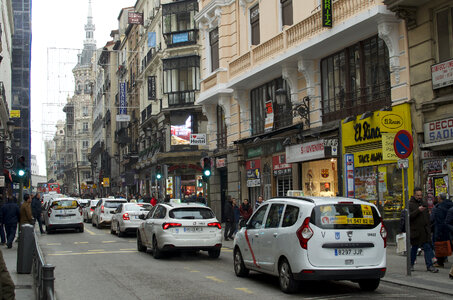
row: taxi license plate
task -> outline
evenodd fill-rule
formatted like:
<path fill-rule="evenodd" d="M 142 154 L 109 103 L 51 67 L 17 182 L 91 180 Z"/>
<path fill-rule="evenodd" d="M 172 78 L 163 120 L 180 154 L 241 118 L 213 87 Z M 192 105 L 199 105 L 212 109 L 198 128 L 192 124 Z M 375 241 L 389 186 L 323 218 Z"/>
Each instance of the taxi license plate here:
<path fill-rule="evenodd" d="M 335 256 L 359 256 L 363 255 L 363 249 L 334 249 L 335 251 Z"/>
<path fill-rule="evenodd" d="M 203 230 L 203 228 L 201 227 L 184 227 L 184 232 L 202 232 Z"/>

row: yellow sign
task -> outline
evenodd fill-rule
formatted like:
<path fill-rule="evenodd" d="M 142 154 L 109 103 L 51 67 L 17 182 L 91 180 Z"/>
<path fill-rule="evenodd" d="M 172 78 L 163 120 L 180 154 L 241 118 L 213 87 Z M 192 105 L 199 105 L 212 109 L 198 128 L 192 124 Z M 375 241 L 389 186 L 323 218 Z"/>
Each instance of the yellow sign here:
<path fill-rule="evenodd" d="M 373 150 L 356 152 L 352 155 L 354 155 L 354 163 L 355 167 L 361 167 L 377 165 L 389 163 L 388 161 L 384 161 L 381 149 L 375 149 Z"/>
<path fill-rule="evenodd" d="M 103 186 L 105 187 L 109 187 L 109 178 L 103 178 Z"/>
<path fill-rule="evenodd" d="M 10 113 L 10 118 L 20 118 L 20 110 L 11 110 Z"/>
<path fill-rule="evenodd" d="M 366 224 L 373 225 L 374 223 L 374 219 L 370 218 L 348 218 L 347 220 L 347 224 Z"/>
<path fill-rule="evenodd" d="M 383 160 L 392 161 L 398 160 L 398 157 L 396 156 L 393 144 L 394 144 L 394 140 L 396 133 L 382 133 L 382 152 Z"/>
<path fill-rule="evenodd" d="M 97 185 L 95 184 L 93 184 L 93 188 L 96 189 L 97 187 Z"/>

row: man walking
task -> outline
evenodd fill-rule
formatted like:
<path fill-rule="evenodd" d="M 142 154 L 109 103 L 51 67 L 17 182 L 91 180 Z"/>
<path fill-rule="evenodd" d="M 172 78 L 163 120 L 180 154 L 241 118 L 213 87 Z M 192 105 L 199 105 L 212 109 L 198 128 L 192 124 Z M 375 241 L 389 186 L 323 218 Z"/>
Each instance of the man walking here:
<path fill-rule="evenodd" d="M 446 223 L 446 219 L 448 210 L 453 207 L 453 202 L 448 199 L 447 198 L 446 194 L 442 193 L 439 198 L 439 203 L 433 208 L 431 216 L 431 221 L 433 225 L 433 238 L 434 242 L 441 242 L 450 241 L 450 236 L 448 227 Z M 447 257 L 440 257 L 436 256 L 437 260 L 437 265 L 433 265 L 436 267 L 444 267 L 444 263 Z"/>
<path fill-rule="evenodd" d="M 439 272 L 433 265 L 432 260 L 434 256 L 432 247 L 430 218 L 427 203 L 422 198 L 422 191 L 420 187 L 414 188 L 414 193 L 409 202 L 410 229 L 411 255 L 411 270 L 414 271 L 414 265 L 418 248 L 421 247 L 424 251 L 425 262 L 427 271 L 434 273 Z"/>
<path fill-rule="evenodd" d="M 255 204 L 255 210 L 257 210 L 263 202 L 263 197 L 261 196 L 259 196 L 257 202 Z"/>
<path fill-rule="evenodd" d="M 44 231 L 42 225 L 42 216 L 41 218 L 42 213 L 42 209 L 40 193 L 38 192 L 33 198 L 31 203 L 32 215 L 34 219 L 38 222 L 39 228 L 41 234 L 44 234 Z"/>
<path fill-rule="evenodd" d="M 17 228 L 17 224 L 19 220 L 19 208 L 18 204 L 14 200 L 14 198 L 8 198 L 7 203 L 2 206 L 0 213 L 2 217 L 5 228 L 6 234 L 6 239 L 7 247 L 12 249 L 13 242 L 16 234 Z"/>
<path fill-rule="evenodd" d="M 225 225 L 224 237 L 225 241 L 228 241 L 229 239 L 233 239 L 234 228 L 234 210 L 233 205 L 232 198 L 229 197 L 226 203 L 225 202 L 224 214 L 226 226 Z"/>
<path fill-rule="evenodd" d="M 24 197 L 24 201 L 20 208 L 20 225 L 26 224 L 30 224 L 33 225 L 33 219 L 31 207 L 31 197 L 29 194 L 25 194 Z"/>

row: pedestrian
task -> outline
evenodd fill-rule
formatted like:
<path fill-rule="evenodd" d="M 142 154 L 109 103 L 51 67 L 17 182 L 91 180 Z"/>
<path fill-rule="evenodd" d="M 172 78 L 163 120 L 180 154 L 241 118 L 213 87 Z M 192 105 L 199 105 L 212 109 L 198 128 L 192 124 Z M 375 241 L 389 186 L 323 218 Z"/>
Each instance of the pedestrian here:
<path fill-rule="evenodd" d="M 449 239 L 452 240 L 453 240 L 453 207 L 449 209 L 446 216 L 445 223 L 447 227 L 449 230 Z M 452 266 L 449 273 L 449 278 L 453 280 L 453 264 Z"/>
<path fill-rule="evenodd" d="M 248 199 L 244 199 L 242 204 L 240 206 L 240 213 L 242 220 L 241 222 L 244 224 L 246 223 L 252 214 L 253 212 L 251 205 L 248 203 Z"/>
<path fill-rule="evenodd" d="M 434 257 L 432 246 L 431 234 L 430 219 L 427 202 L 422 199 L 422 192 L 421 188 L 417 187 L 414 190 L 414 195 L 410 199 L 409 203 L 410 227 L 411 258 L 411 270 L 414 271 L 414 265 L 418 248 L 419 247 L 423 248 L 426 267 L 428 272 L 436 273 L 439 271 L 433 265 L 432 261 Z"/>
<path fill-rule="evenodd" d="M 42 206 L 40 192 L 36 193 L 35 197 L 33 197 L 31 205 L 32 213 L 33 218 L 38 222 L 40 233 L 43 234 L 45 233 L 42 226 Z"/>
<path fill-rule="evenodd" d="M 230 239 L 234 239 L 233 238 L 232 234 L 234 233 L 233 225 L 234 227 L 234 211 L 233 207 L 232 198 L 228 197 L 227 201 L 224 208 L 225 225 L 224 238 L 226 242 Z"/>
<path fill-rule="evenodd" d="M 19 221 L 20 215 L 19 211 L 19 207 L 14 198 L 9 197 L 7 203 L 3 205 L 0 212 L 4 225 L 6 233 L 6 243 L 8 248 L 12 248 L 13 242 L 16 234 L 17 228 L 17 224 Z"/>
<path fill-rule="evenodd" d="M 441 242 L 450 241 L 449 229 L 446 223 L 446 219 L 449 209 L 453 207 L 453 202 L 448 199 L 445 193 L 440 194 L 440 195 L 438 204 L 433 208 L 431 216 L 432 223 L 434 228 L 433 235 L 433 242 Z M 447 257 L 438 257 L 436 254 L 437 262 L 434 266 L 437 267 L 444 267 L 444 263 Z"/>
<path fill-rule="evenodd" d="M 235 235 L 237 231 L 238 225 L 240 218 L 240 210 L 238 204 L 237 206 L 237 202 L 236 198 L 233 198 L 232 201 L 233 208 L 234 214 L 234 230 L 233 228 L 234 235 Z"/>
<path fill-rule="evenodd" d="M 25 194 L 24 197 L 24 201 L 20 208 L 20 225 L 26 224 L 30 224 L 33 225 L 33 219 L 31 205 L 31 198 L 29 194 Z"/>
<path fill-rule="evenodd" d="M 207 205 L 206 200 L 203 196 L 203 193 L 201 192 L 199 192 L 197 198 L 196 197 L 196 202 L 198 202 L 202 204 Z"/>
<path fill-rule="evenodd" d="M 153 207 L 154 206 L 157 204 L 157 200 L 154 193 L 153 192 L 152 197 L 150 201 L 150 203 Z"/>
<path fill-rule="evenodd" d="M 0 249 L 0 299 L 10 300 L 14 300 L 15 298 L 15 285 L 10 275 L 6 266 L 6 264 L 3 257 L 2 251 Z"/>
<path fill-rule="evenodd" d="M 257 201 L 255 205 L 255 209 L 256 211 L 263 202 L 263 197 L 261 196 L 259 196 Z"/>
<path fill-rule="evenodd" d="M 6 238 L 4 224 L 1 212 L 1 207 L 0 209 L 0 245 L 5 245 L 6 243 Z"/>
<path fill-rule="evenodd" d="M 166 194 L 168 195 L 165 195 L 164 199 L 164 203 L 170 203 L 170 195 Z"/>

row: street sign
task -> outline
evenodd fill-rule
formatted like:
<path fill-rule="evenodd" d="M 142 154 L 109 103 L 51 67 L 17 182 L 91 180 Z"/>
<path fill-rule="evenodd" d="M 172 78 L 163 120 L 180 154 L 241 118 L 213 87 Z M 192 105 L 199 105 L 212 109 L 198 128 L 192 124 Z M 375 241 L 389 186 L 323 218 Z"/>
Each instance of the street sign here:
<path fill-rule="evenodd" d="M 407 159 L 399 159 L 397 162 L 398 169 L 407 169 L 409 166 L 409 160 Z"/>
<path fill-rule="evenodd" d="M 395 153 L 399 158 L 404 159 L 410 156 L 412 152 L 413 148 L 413 139 L 411 134 L 406 130 L 399 130 L 395 136 L 394 141 L 394 147 Z"/>

